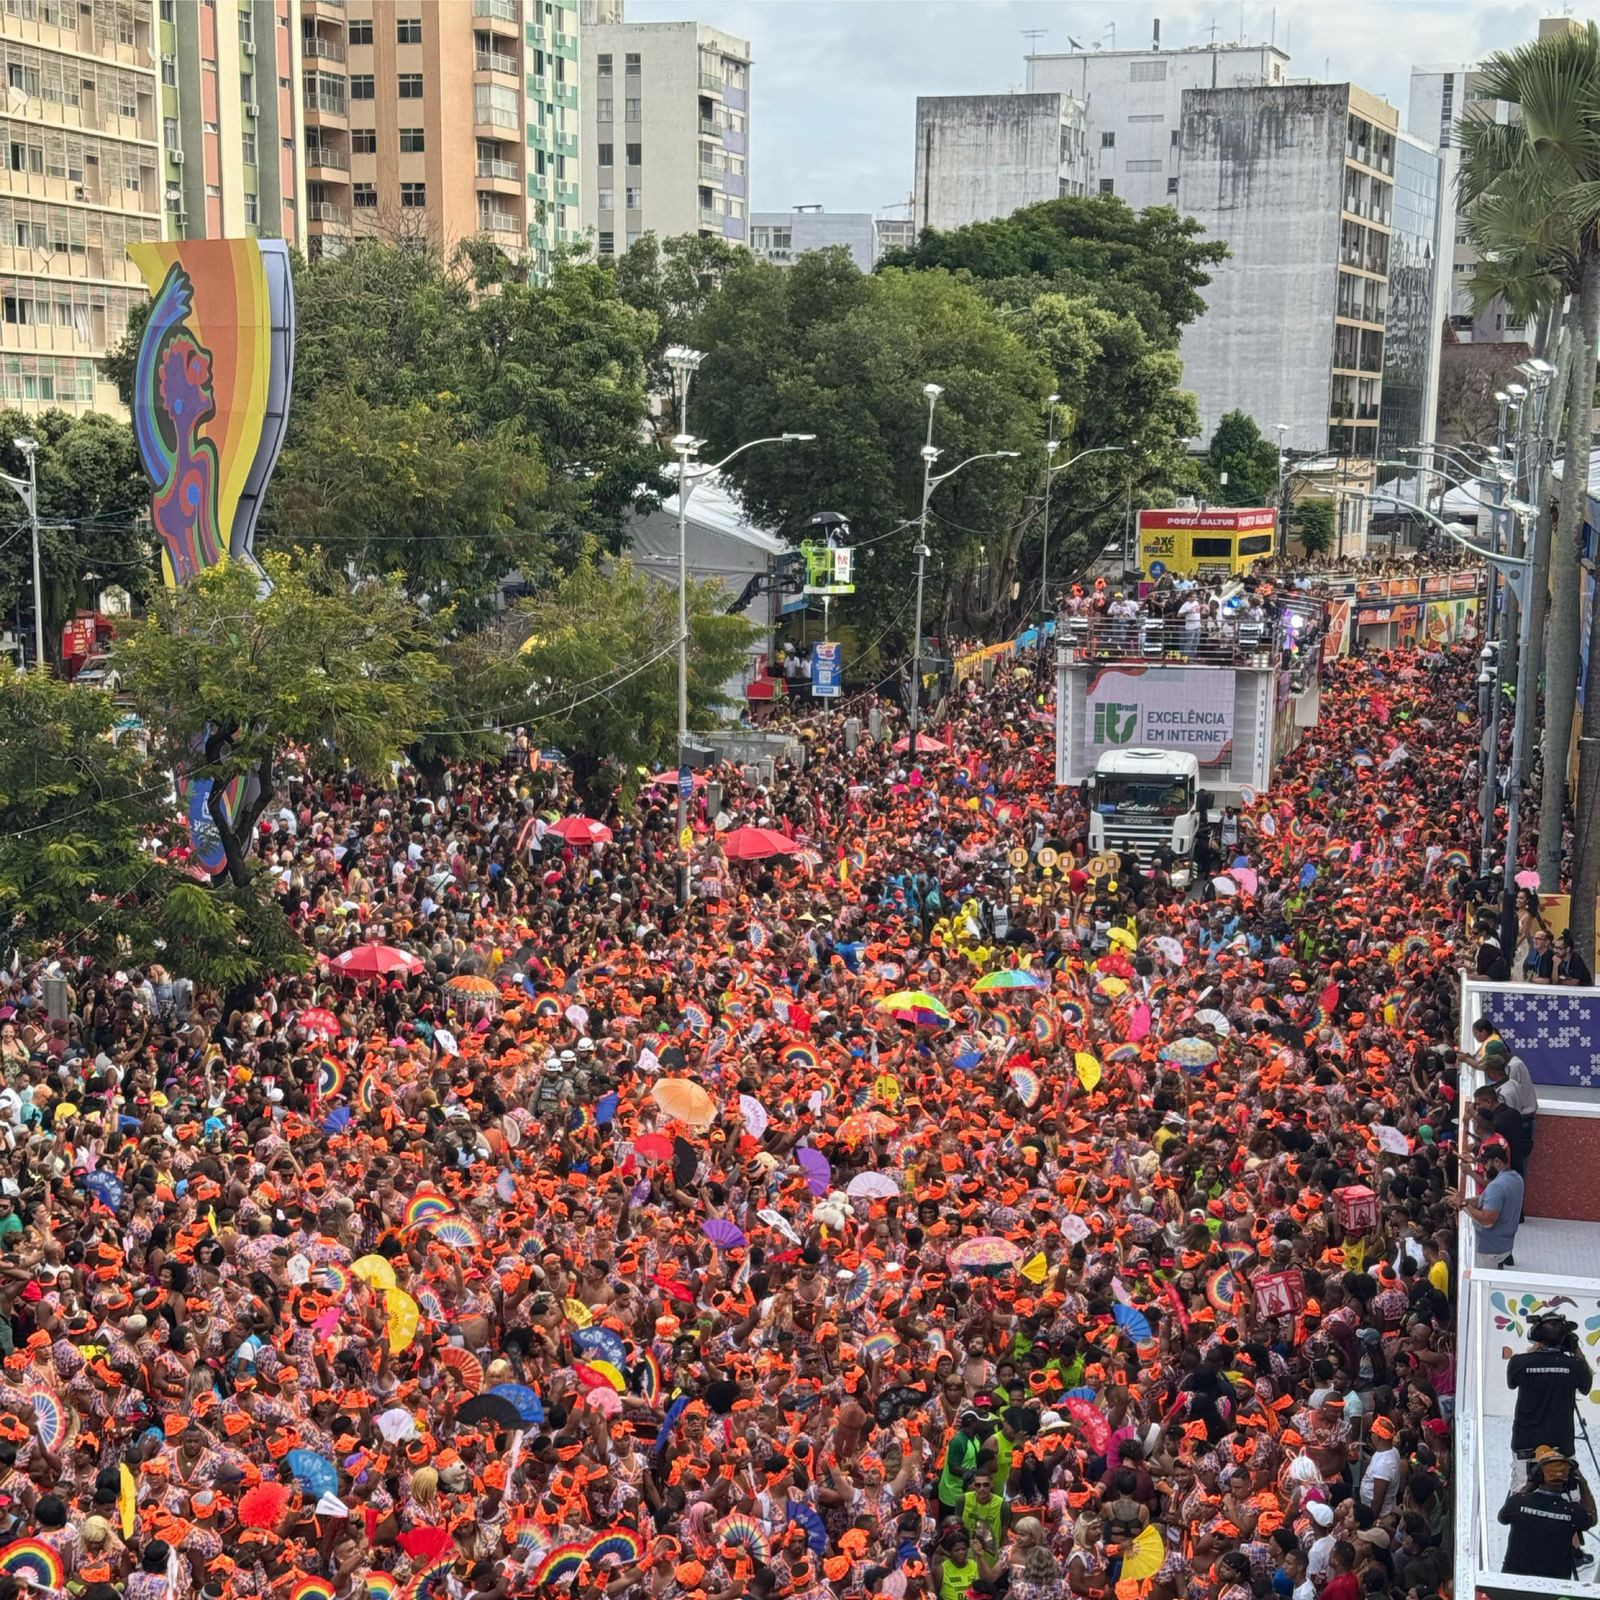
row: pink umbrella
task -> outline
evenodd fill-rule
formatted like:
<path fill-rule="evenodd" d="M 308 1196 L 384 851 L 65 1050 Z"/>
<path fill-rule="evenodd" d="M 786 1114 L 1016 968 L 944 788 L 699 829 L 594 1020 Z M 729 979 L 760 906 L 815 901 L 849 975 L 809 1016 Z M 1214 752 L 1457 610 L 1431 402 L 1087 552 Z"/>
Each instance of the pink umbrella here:
<path fill-rule="evenodd" d="M 926 734 L 917 735 L 916 752 L 920 754 L 932 754 L 943 753 L 948 749 L 945 744 Z M 895 753 L 904 753 L 910 748 L 909 736 L 903 736 L 891 746 Z"/>
<path fill-rule="evenodd" d="M 612 831 L 600 821 L 580 816 L 570 816 L 563 818 L 550 828 L 549 832 L 574 845 L 592 845 L 612 841 Z"/>
<path fill-rule="evenodd" d="M 408 952 L 382 944 L 364 944 L 343 952 L 331 959 L 330 966 L 332 970 L 345 976 L 373 978 L 402 972 L 413 974 L 421 972 L 424 964 Z"/>
<path fill-rule="evenodd" d="M 750 860 L 766 858 L 775 855 L 796 853 L 801 848 L 797 842 L 775 830 L 753 827 L 740 827 L 729 832 L 722 840 L 724 852 L 730 860 Z"/>

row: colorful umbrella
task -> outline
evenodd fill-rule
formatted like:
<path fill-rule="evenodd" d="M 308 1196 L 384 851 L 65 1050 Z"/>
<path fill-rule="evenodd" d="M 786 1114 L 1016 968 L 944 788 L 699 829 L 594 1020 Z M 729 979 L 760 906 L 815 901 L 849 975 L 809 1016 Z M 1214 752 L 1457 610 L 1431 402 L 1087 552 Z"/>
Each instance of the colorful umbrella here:
<path fill-rule="evenodd" d="M 924 1027 L 941 1027 L 949 1024 L 951 1019 L 948 1010 L 937 998 L 923 991 L 903 990 L 880 999 L 877 1003 L 877 1009 L 890 1015 L 894 1020 Z"/>
<path fill-rule="evenodd" d="M 925 734 L 917 734 L 916 754 L 935 754 L 944 753 L 948 747 L 937 739 Z M 891 746 L 894 753 L 906 753 L 910 748 L 909 736 L 904 735 Z"/>
<path fill-rule="evenodd" d="M 1162 1048 L 1159 1053 L 1160 1059 L 1178 1065 L 1187 1072 L 1196 1073 L 1215 1063 L 1219 1054 L 1216 1046 L 1205 1040 L 1190 1035 L 1172 1042 Z"/>
<path fill-rule="evenodd" d="M 992 972 L 979 979 L 973 987 L 975 991 L 984 992 L 1023 989 L 1041 990 L 1047 987 L 1047 981 L 1038 975 L 1020 968 L 1008 968 Z"/>
<path fill-rule="evenodd" d="M 499 992 L 495 984 L 487 978 L 474 974 L 460 974 L 450 978 L 444 985 L 447 992 L 456 997 L 464 997 L 474 1000 L 498 1000 Z"/>
<path fill-rule="evenodd" d="M 350 977 L 371 978 L 388 976 L 399 973 L 416 974 L 423 970 L 423 964 L 417 957 L 397 948 L 381 944 L 364 944 L 341 953 L 330 960 L 330 968 L 341 975 Z"/>
<path fill-rule="evenodd" d="M 858 1142 L 865 1139 L 887 1137 L 895 1131 L 895 1123 L 889 1116 L 874 1110 L 866 1110 L 853 1113 L 844 1119 L 839 1128 L 839 1137 L 846 1142 Z"/>
<path fill-rule="evenodd" d="M 747 826 L 734 829 L 723 837 L 721 842 L 724 853 L 729 860 L 753 860 L 797 853 L 801 847 L 798 842 L 789 838 L 777 830 Z"/>
<path fill-rule="evenodd" d="M 998 1235 L 984 1235 L 961 1241 L 948 1253 L 948 1263 L 954 1269 L 964 1271 L 981 1271 L 1015 1267 L 1022 1261 L 1024 1253 L 1018 1245 Z"/>
<path fill-rule="evenodd" d="M 567 816 L 551 826 L 548 832 L 571 844 L 588 846 L 611 841 L 613 836 L 611 829 L 599 821 L 581 816 Z"/>
<path fill-rule="evenodd" d="M 307 1035 L 328 1038 L 337 1038 L 341 1036 L 341 1025 L 337 1017 L 325 1008 L 313 1007 L 300 1012 L 294 1019 L 294 1023 Z"/>
<path fill-rule="evenodd" d="M 716 1117 L 716 1106 L 710 1096 L 699 1084 L 684 1078 L 667 1078 L 656 1082 L 651 1091 L 655 1103 L 669 1116 L 698 1128 L 709 1127 Z"/>

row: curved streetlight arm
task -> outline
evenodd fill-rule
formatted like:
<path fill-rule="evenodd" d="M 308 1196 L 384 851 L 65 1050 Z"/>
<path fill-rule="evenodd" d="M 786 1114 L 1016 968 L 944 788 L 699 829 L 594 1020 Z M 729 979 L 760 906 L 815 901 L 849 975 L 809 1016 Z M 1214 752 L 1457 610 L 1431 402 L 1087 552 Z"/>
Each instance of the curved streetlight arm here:
<path fill-rule="evenodd" d="M 991 451 L 976 454 L 965 459 L 947 471 L 933 476 L 929 479 L 928 490 L 929 494 L 938 486 L 956 475 L 967 466 L 979 461 L 989 459 L 1015 458 L 1021 455 L 1019 451 Z"/>
<path fill-rule="evenodd" d="M 1090 448 L 1080 452 L 1068 461 L 1055 466 L 1047 466 L 1047 474 L 1052 475 L 1068 469 L 1079 461 L 1096 453 L 1126 453 L 1127 447 L 1115 445 L 1105 445 Z"/>
<path fill-rule="evenodd" d="M 1371 503 L 1397 507 L 1414 512 L 1436 527 L 1455 543 L 1479 558 L 1493 565 L 1524 571 L 1532 567 L 1533 563 L 1530 558 L 1506 555 L 1475 544 L 1458 533 L 1441 518 L 1421 505 L 1390 495 L 1375 495 L 1351 490 L 1346 492 L 1350 497 L 1367 501 Z"/>

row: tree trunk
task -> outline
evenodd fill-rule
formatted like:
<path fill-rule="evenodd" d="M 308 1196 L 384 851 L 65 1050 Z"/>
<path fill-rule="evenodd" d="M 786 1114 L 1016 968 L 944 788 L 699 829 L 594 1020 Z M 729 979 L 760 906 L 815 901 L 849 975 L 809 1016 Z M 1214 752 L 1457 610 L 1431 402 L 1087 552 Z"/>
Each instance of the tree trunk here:
<path fill-rule="evenodd" d="M 1541 891 L 1556 892 L 1559 888 L 1571 729 L 1578 679 L 1582 531 L 1586 502 L 1597 350 L 1600 346 L 1600 249 L 1592 242 L 1584 246 L 1580 281 L 1578 326 L 1575 337 L 1560 505 L 1551 544 L 1551 592 L 1548 613 L 1542 783 L 1539 823 L 1539 866 Z M 1584 919 L 1593 933 L 1593 898 Z M 1573 903 L 1575 938 L 1580 908 Z"/>
<path fill-rule="evenodd" d="M 1554 372 L 1547 397 L 1542 426 L 1533 446 L 1541 475 L 1537 502 L 1538 510 L 1530 553 L 1533 564 L 1530 575 L 1530 611 L 1527 636 L 1535 665 L 1531 687 L 1536 707 L 1538 703 L 1538 664 L 1545 659 L 1544 639 L 1549 597 L 1552 518 L 1548 466 L 1553 456 L 1554 442 L 1561 429 L 1563 412 L 1570 387 L 1575 332 L 1570 326 L 1561 326 L 1555 345 Z M 1518 781 L 1526 785 L 1531 777 L 1535 752 L 1534 739 L 1526 739 Z M 1559 306 L 1553 314 L 1558 325 L 1563 321 Z"/>

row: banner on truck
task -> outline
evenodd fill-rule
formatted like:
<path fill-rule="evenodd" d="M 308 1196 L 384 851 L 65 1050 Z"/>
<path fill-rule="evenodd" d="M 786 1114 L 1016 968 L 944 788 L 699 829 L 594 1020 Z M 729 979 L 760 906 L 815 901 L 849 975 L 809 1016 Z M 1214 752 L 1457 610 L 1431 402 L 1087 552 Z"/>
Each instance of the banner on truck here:
<path fill-rule="evenodd" d="M 1425 606 L 1424 639 L 1430 647 L 1440 648 L 1459 643 L 1470 643 L 1478 637 L 1480 601 L 1478 595 L 1465 598 L 1428 601 Z"/>
<path fill-rule="evenodd" d="M 1091 764 L 1106 752 L 1134 748 L 1172 749 L 1192 753 L 1204 768 L 1227 764 L 1234 739 L 1235 673 L 1230 669 L 1119 666 L 1103 669 L 1092 677 L 1083 701 L 1083 742 L 1085 759 Z"/>

